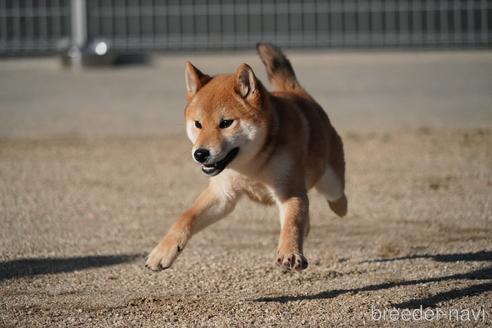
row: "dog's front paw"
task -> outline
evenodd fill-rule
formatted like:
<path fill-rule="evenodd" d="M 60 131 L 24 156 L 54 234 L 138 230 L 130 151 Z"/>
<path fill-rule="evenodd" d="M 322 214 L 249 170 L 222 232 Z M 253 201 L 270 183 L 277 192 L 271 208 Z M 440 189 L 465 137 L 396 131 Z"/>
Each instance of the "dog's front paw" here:
<path fill-rule="evenodd" d="M 154 271 L 164 270 L 169 268 L 182 250 L 182 247 L 175 243 L 161 242 L 153 249 L 147 258 L 145 265 L 148 268 Z"/>
<path fill-rule="evenodd" d="M 300 271 L 306 269 L 308 266 L 308 262 L 302 253 L 298 252 L 283 252 L 279 250 L 277 254 L 276 264 L 286 269 Z"/>

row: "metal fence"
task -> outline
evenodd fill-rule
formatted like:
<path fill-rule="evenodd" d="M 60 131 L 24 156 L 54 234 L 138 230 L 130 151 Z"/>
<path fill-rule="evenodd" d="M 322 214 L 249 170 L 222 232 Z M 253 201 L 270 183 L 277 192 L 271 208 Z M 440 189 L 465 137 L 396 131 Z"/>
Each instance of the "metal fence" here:
<path fill-rule="evenodd" d="M 86 3 L 84 12 L 72 11 L 71 7 L 76 0 L 0 0 L 0 55 L 53 53 L 65 50 L 72 41 L 71 25 L 75 15 L 83 16 L 86 40 L 99 39 L 107 40 L 114 49 L 144 51 L 165 50 L 250 48 L 258 41 L 267 40 L 285 47 L 364 48 L 370 47 L 441 48 L 490 48 L 492 44 L 492 0 L 278 0 L 81 0 Z"/>
<path fill-rule="evenodd" d="M 70 2 L 65 0 L 0 0 L 0 55 L 10 55 L 23 54 L 21 55 L 52 53 L 67 48 L 70 43 Z"/>

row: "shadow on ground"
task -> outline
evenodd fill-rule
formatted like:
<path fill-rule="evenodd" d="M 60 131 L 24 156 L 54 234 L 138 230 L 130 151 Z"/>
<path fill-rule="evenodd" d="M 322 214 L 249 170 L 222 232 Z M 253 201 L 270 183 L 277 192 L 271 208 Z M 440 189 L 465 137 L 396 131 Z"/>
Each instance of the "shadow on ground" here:
<path fill-rule="evenodd" d="M 63 273 L 92 268 L 104 267 L 133 261 L 142 256 L 138 254 L 131 254 L 129 255 L 102 255 L 75 257 L 63 258 L 42 258 L 20 259 L 2 262 L 0 262 L 0 281 L 14 278 L 36 276 L 36 275 L 52 273 Z"/>
<path fill-rule="evenodd" d="M 466 273 L 461 273 L 439 277 L 435 277 L 384 283 L 371 285 L 359 288 L 347 289 L 338 289 L 326 291 L 310 295 L 295 295 L 283 296 L 263 297 L 253 300 L 257 302 L 274 302 L 285 303 L 294 301 L 328 299 L 336 297 L 343 294 L 352 293 L 383 290 L 403 286 L 409 286 L 427 283 L 434 283 L 457 280 L 488 280 L 492 279 L 492 265 Z M 426 307 L 435 307 L 439 302 L 444 302 L 469 296 L 473 296 L 492 291 L 492 282 L 486 282 L 471 286 L 439 293 L 429 297 L 414 299 L 394 305 L 395 308 L 417 308 L 421 306 Z M 422 258 L 442 262 L 467 261 L 481 261 L 492 262 L 492 251 L 479 251 L 481 252 L 469 253 L 427 255 L 419 255 L 389 259 L 366 261 L 371 263 L 376 262 L 386 262 L 416 259 Z"/>
<path fill-rule="evenodd" d="M 492 251 L 479 251 L 481 252 L 469 253 L 447 254 L 428 255 L 430 254 L 416 255 L 401 257 L 386 259 L 380 259 L 365 261 L 361 263 L 395 262 L 400 260 L 423 259 L 431 259 L 438 262 L 445 262 L 468 261 L 492 261 Z"/>

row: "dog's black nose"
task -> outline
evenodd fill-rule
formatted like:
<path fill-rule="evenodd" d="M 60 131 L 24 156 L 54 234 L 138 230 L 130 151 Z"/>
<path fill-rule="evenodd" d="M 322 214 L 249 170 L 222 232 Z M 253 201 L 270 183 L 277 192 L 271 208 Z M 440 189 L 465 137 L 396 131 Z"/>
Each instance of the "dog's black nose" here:
<path fill-rule="evenodd" d="M 210 154 L 210 153 L 207 149 L 201 148 L 199 149 L 197 149 L 194 153 L 194 157 L 198 162 L 203 163 L 209 158 Z"/>

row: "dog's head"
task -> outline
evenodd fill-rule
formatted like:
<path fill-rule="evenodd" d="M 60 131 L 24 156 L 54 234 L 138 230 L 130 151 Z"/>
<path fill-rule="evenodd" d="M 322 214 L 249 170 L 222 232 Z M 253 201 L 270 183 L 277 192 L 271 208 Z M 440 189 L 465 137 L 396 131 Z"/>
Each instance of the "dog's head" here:
<path fill-rule="evenodd" d="M 192 155 L 194 160 L 202 166 L 202 172 L 209 176 L 215 176 L 227 167 L 239 167 L 247 164 L 260 149 L 266 137 L 267 127 L 267 112 L 265 106 L 266 92 L 250 67 L 245 64 L 239 66 L 234 75 L 220 75 L 213 77 L 204 74 L 189 62 L 187 62 L 185 72 L 186 89 L 188 102 L 185 111 L 187 135 L 193 144 Z"/>

